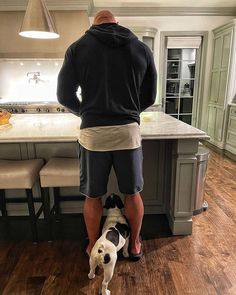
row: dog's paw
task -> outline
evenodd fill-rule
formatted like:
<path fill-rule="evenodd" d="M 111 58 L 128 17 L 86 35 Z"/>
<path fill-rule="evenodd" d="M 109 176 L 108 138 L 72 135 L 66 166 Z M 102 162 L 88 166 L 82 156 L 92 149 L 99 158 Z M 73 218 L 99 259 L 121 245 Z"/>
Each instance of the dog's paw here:
<path fill-rule="evenodd" d="M 104 291 L 100 291 L 99 295 L 110 295 L 111 294 L 110 290 L 106 290 Z"/>
<path fill-rule="evenodd" d="M 89 279 L 91 279 L 95 278 L 95 274 L 93 273 L 89 273 L 88 276 Z"/>

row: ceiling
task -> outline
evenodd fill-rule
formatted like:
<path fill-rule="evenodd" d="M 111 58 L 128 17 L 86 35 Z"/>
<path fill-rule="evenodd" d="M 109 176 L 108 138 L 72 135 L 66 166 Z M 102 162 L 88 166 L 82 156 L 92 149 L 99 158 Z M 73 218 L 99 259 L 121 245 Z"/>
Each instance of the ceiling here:
<path fill-rule="evenodd" d="M 139 0 L 124 0 L 126 1 L 114 0 L 111 1 L 107 0 L 93 0 L 95 8 L 96 7 L 124 7 L 133 6 L 138 7 L 136 6 L 149 7 L 153 6 L 164 7 L 236 7 L 236 0 L 155 0 L 151 1 Z"/>
<path fill-rule="evenodd" d="M 118 16 L 144 16 L 189 15 L 225 15 L 236 16 L 236 0 L 146 0 L 148 1 L 142 0 L 45 0 L 47 7 L 51 10 L 87 10 L 90 16 L 95 14 L 99 9 L 109 9 Z M 28 0 L 0 0 L 0 11 L 10 11 L 25 10 L 28 2 Z"/>

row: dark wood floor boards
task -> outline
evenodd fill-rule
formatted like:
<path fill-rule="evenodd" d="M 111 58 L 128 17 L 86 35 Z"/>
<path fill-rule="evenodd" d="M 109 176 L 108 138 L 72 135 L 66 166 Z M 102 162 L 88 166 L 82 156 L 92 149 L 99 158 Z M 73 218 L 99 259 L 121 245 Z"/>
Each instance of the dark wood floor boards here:
<path fill-rule="evenodd" d="M 212 151 L 208 166 L 205 190 L 205 198 L 209 204 L 209 210 L 193 217 L 193 234 L 189 236 L 171 236 L 167 226 L 166 219 L 159 216 L 145 216 L 142 235 L 144 240 L 143 245 L 145 255 L 142 260 L 136 263 L 132 263 L 124 259 L 118 261 L 113 278 L 110 284 L 111 295 L 236 295 L 236 289 L 236 163 Z M 90 281 L 87 276 L 89 270 L 87 257 L 82 252 L 82 241 L 84 237 L 80 221 L 75 226 L 74 222 L 58 229 L 59 233 L 64 231 L 63 235 L 69 232 L 76 234 L 76 239 L 60 238 L 51 243 L 45 241 L 35 245 L 28 241 L 17 242 L 0 240 L 0 295 L 97 295 L 103 278 L 102 271 L 98 269 L 96 279 Z"/>

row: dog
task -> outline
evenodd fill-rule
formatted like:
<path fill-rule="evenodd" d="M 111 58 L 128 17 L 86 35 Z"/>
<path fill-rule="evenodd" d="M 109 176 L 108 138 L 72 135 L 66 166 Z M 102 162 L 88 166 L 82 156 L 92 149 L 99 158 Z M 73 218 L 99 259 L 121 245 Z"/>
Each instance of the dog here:
<path fill-rule="evenodd" d="M 103 268 L 104 272 L 104 278 L 102 284 L 102 295 L 109 295 L 108 285 L 113 276 L 114 270 L 115 265 L 117 260 L 117 253 L 123 246 L 123 256 L 128 259 L 129 255 L 128 249 L 129 245 L 129 233 L 130 235 L 128 224 L 126 220 L 121 211 L 124 206 L 122 201 L 118 195 L 113 194 L 107 197 L 104 207 L 108 210 L 108 214 L 102 230 L 102 235 L 96 242 L 92 249 L 89 261 L 90 267 L 90 271 L 88 275 L 89 279 L 93 279 L 95 276 L 95 270 L 97 266 Z"/>

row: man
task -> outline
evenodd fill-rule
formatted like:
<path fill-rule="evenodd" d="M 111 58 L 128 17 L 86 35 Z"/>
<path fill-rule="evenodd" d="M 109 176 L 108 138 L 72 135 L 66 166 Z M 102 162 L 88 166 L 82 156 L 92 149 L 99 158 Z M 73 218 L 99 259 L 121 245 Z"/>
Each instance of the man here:
<path fill-rule="evenodd" d="M 130 258 L 137 261 L 142 255 L 142 245 L 139 237 L 144 211 L 142 199 L 140 193 L 143 188 L 142 163 L 143 159 L 142 153 L 140 129 L 140 113 L 153 104 L 156 96 L 156 71 L 152 54 L 148 47 L 143 43 L 128 29 L 119 25 L 111 12 L 104 10 L 96 14 L 93 25 L 84 35 L 67 49 L 64 62 L 58 77 L 58 87 L 57 91 L 58 101 L 76 115 L 81 117 L 81 123 L 79 139 L 80 147 L 79 153 L 81 170 L 80 190 L 86 197 L 84 207 L 84 216 L 89 242 L 86 252 L 90 255 L 91 250 L 99 236 L 99 228 L 103 210 L 101 196 L 106 194 L 109 174 L 113 165 L 115 171 L 120 192 L 124 194 L 124 212 L 131 228 L 130 245 Z M 80 102 L 76 94 L 80 85 L 82 99 Z"/>

